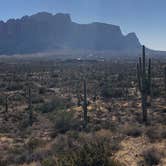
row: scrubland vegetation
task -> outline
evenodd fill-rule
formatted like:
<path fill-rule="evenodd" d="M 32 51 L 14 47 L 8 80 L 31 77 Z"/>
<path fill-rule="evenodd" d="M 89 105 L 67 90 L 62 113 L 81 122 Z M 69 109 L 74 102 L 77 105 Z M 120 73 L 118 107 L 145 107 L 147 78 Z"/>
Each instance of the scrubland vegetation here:
<path fill-rule="evenodd" d="M 37 60 L 32 58 L 22 61 L 18 59 L 6 60 L 1 58 L 0 73 L 0 166 L 138 166 L 146 166 L 158 165 L 162 166 L 166 165 L 166 72 L 165 68 L 166 64 L 166 60 L 151 59 L 150 65 L 143 69 L 145 73 L 139 76 L 138 73 L 145 62 L 140 63 L 143 59 L 136 65 L 138 59 L 132 60 L 127 59 L 123 60 L 113 59 L 109 61 L 83 60 L 56 60 L 52 61 L 46 60 Z M 142 109 L 142 102 L 144 106 Z"/>

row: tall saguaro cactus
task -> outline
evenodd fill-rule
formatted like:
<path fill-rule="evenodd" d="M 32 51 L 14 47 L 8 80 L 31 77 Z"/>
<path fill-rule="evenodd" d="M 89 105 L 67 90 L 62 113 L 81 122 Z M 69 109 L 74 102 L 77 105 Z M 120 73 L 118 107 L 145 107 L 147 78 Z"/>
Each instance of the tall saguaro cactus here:
<path fill-rule="evenodd" d="M 87 111 L 87 89 L 86 80 L 84 80 L 84 86 L 83 84 L 84 88 L 83 86 L 84 90 L 84 99 L 83 104 L 84 118 L 84 128 L 86 128 L 88 122 Z"/>
<path fill-rule="evenodd" d="M 31 93 L 31 88 L 29 84 L 28 89 L 28 104 L 29 118 L 29 124 L 31 127 L 33 123 L 33 119 L 32 121 L 33 118 L 32 111 L 32 106 Z"/>
<path fill-rule="evenodd" d="M 137 76 L 139 89 L 141 93 L 142 103 L 143 122 L 147 122 L 147 103 L 148 95 L 150 98 L 151 92 L 151 59 L 149 59 L 148 66 L 148 70 L 146 64 L 145 50 L 145 46 L 143 46 L 142 51 L 143 51 L 142 53 L 142 57 L 143 58 L 139 57 L 139 63 L 137 63 Z"/>
<path fill-rule="evenodd" d="M 5 120 L 8 120 L 8 95 L 5 95 Z"/>
<path fill-rule="evenodd" d="M 164 69 L 164 80 L 165 92 L 165 98 L 166 96 L 166 66 Z"/>

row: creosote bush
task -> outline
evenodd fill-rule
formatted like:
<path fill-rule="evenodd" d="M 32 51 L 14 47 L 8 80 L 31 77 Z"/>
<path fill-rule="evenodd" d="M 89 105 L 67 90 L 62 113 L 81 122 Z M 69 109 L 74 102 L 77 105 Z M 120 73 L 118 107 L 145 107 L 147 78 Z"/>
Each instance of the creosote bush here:
<path fill-rule="evenodd" d="M 126 128 L 124 132 L 126 135 L 133 137 L 137 137 L 141 136 L 143 132 L 141 128 L 137 126 L 133 126 Z"/>
<path fill-rule="evenodd" d="M 116 151 L 114 147 L 112 147 L 112 143 L 114 146 L 118 147 L 118 143 L 115 145 L 111 137 L 112 133 L 108 130 L 102 130 L 93 133 L 79 132 L 77 136 L 75 137 L 76 133 L 72 134 L 71 135 L 68 131 L 66 135 L 60 135 L 56 137 L 55 142 L 52 147 L 52 151 L 56 154 L 57 159 L 55 165 L 60 166 L 111 166 L 121 166 L 121 164 L 117 161 L 115 161 L 112 157 L 115 151 Z"/>
<path fill-rule="evenodd" d="M 55 98 L 52 100 L 48 102 L 43 104 L 39 109 L 39 111 L 41 111 L 43 113 L 47 113 L 60 110 L 63 109 L 65 109 L 67 106 L 67 101 L 61 98 L 57 98 L 59 97 Z"/>
<path fill-rule="evenodd" d="M 157 141 L 161 139 L 164 139 L 165 135 L 164 133 L 166 132 L 166 129 L 161 127 L 149 127 L 146 132 L 147 137 L 149 138 L 151 142 Z"/>
<path fill-rule="evenodd" d="M 148 149 L 143 152 L 144 159 L 146 164 L 148 165 L 146 166 L 151 166 L 158 165 L 160 162 L 162 155 L 161 154 L 156 148 L 152 147 L 153 148 Z"/>
<path fill-rule="evenodd" d="M 64 110 L 61 110 L 60 112 L 59 110 L 55 116 L 55 131 L 57 131 L 57 133 L 63 133 L 61 134 L 65 133 L 70 130 L 75 130 L 80 129 L 78 128 L 82 125 L 81 124 L 78 120 L 74 118 L 74 112 L 72 111 L 68 112 Z"/>
<path fill-rule="evenodd" d="M 41 162 L 41 166 L 55 166 L 55 160 L 52 159 L 54 158 L 49 157 L 47 158 L 46 158 Z"/>
<path fill-rule="evenodd" d="M 114 98 L 117 98 L 124 97 L 124 93 L 122 88 L 112 88 L 111 86 L 107 86 L 103 88 L 102 91 L 102 96 L 105 98 L 112 98 L 110 97 Z"/>
<path fill-rule="evenodd" d="M 87 142 L 82 145 L 80 145 L 80 147 L 74 150 L 69 151 L 69 152 L 64 155 L 60 155 L 57 161 L 57 165 L 59 166 L 63 165 L 64 166 L 85 166 L 120 166 L 120 163 L 117 162 L 112 159 L 109 158 L 110 154 L 108 146 L 107 144 L 107 148 L 104 142 L 102 140 L 102 142 L 92 141 L 94 142 Z"/>

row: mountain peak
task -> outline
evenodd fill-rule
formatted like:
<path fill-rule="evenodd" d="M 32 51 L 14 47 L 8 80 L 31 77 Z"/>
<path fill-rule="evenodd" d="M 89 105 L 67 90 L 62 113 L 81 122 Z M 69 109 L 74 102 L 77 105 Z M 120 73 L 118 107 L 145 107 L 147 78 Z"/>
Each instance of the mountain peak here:
<path fill-rule="evenodd" d="M 46 12 L 39 12 L 33 15 L 30 16 L 32 17 L 49 17 L 54 16 L 50 13 Z"/>
<path fill-rule="evenodd" d="M 46 22 L 50 21 L 51 22 L 55 21 L 55 20 L 59 22 L 71 22 L 71 19 L 69 14 L 58 13 L 54 15 L 50 13 L 46 12 L 39 12 L 39 13 L 29 16 L 31 17 L 25 16 L 21 19 L 25 19 L 24 20 L 28 18 L 33 19 L 33 20 L 43 22 L 43 21 Z"/>
<path fill-rule="evenodd" d="M 132 48 L 131 47 L 135 49 L 136 50 L 140 49 L 140 47 L 141 45 L 139 40 L 135 32 L 130 32 L 132 33 L 129 33 L 125 36 L 126 40 L 126 44 L 128 48 Z"/>
<path fill-rule="evenodd" d="M 71 20 L 70 14 L 58 13 L 55 15 L 54 14 L 54 18 L 58 19 L 56 20 L 63 22 L 61 21 L 66 22 L 68 23 L 72 21 Z"/>
<path fill-rule="evenodd" d="M 92 24 L 100 27 L 107 28 L 115 29 L 121 31 L 120 26 L 106 23 L 98 22 L 93 22 Z"/>
<path fill-rule="evenodd" d="M 30 16 L 25 16 L 20 19 L 9 19 L 6 23 L 2 22 L 0 24 L 0 54 L 5 54 L 30 53 L 54 50 L 67 48 L 70 49 L 76 49 L 97 51 L 98 50 L 105 51 L 103 50 L 112 51 L 135 50 L 140 47 L 140 43 L 135 33 L 130 33 L 125 36 L 123 35 L 119 26 L 105 23 L 96 22 L 88 24 L 78 24 L 72 21 L 69 14 L 58 13 L 54 15 L 50 13 L 46 12 L 40 12 Z"/>
<path fill-rule="evenodd" d="M 137 36 L 135 32 L 130 32 L 132 33 L 128 33 L 126 36 L 126 37 L 131 38 L 137 38 Z"/>
<path fill-rule="evenodd" d="M 34 19 L 38 21 L 44 21 L 48 20 L 54 16 L 50 13 L 46 12 L 40 12 L 36 14 L 30 16 L 31 19 Z"/>

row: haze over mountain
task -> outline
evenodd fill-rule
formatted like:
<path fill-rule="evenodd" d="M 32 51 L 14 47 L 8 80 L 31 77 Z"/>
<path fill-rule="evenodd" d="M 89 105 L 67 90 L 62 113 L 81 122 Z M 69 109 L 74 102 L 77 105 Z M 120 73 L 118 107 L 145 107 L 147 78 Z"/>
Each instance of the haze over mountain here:
<path fill-rule="evenodd" d="M 0 54 L 17 54 L 34 53 L 38 52 L 58 50 L 69 49 L 103 51 L 111 51 L 129 53 L 137 53 L 141 49 L 141 45 L 135 33 L 130 33 L 126 35 L 123 35 L 119 26 L 103 23 L 96 22 L 89 24 L 79 24 L 72 21 L 69 14 L 64 14 L 60 13 L 55 15 L 45 12 L 41 12 L 31 16 L 25 16 L 20 19 L 11 19 L 6 22 L 0 21 Z"/>

